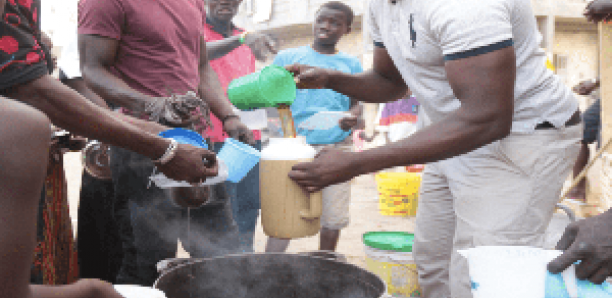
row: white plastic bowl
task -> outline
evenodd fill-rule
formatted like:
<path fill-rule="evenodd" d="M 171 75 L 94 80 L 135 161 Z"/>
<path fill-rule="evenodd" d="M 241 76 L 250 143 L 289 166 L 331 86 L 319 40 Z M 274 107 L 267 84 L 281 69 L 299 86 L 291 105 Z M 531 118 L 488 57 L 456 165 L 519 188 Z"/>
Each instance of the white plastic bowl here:
<path fill-rule="evenodd" d="M 148 287 L 144 287 L 136 285 L 114 285 L 115 290 L 125 298 L 166 298 L 165 293 L 159 290 Z"/>

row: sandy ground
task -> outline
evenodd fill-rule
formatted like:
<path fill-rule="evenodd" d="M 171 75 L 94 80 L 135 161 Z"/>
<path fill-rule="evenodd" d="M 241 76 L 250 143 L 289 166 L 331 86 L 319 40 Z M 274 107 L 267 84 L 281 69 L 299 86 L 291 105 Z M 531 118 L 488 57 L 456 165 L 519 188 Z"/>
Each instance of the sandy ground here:
<path fill-rule="evenodd" d="M 414 231 L 414 218 L 392 217 L 380 215 L 378 211 L 378 198 L 373 174 L 355 178 L 352 185 L 351 223 L 349 227 L 342 232 L 341 239 L 338 246 L 338 251 L 346 256 L 353 263 L 364 266 L 365 255 L 362 242 L 362 235 L 368 231 Z M 70 209 L 73 224 L 76 230 L 77 213 L 81 174 L 82 174 L 81 153 L 68 153 L 65 157 L 66 173 L 68 181 Z M 288 251 L 293 252 L 313 251 L 318 249 L 319 238 L 316 236 L 292 241 Z M 259 223 L 255 237 L 255 250 L 262 253 L 267 239 Z M 178 256 L 183 257 L 188 255 L 180 248 Z"/>

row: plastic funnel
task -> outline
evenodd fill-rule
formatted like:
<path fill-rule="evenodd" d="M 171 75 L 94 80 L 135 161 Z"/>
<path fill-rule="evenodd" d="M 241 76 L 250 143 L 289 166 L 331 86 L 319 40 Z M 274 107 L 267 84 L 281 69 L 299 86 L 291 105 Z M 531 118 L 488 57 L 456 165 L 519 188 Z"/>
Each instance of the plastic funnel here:
<path fill-rule="evenodd" d="M 297 88 L 292 74 L 282 67 L 272 65 L 266 67 L 260 71 L 234 80 L 229 84 L 227 93 L 230 100 L 237 108 L 244 110 L 255 108 L 270 107 L 276 107 L 281 104 L 291 105 L 295 101 Z"/>
<path fill-rule="evenodd" d="M 247 174 L 259 161 L 261 157 L 261 153 L 253 147 L 235 140 L 231 138 L 227 138 L 218 155 L 217 155 L 219 159 L 224 161 L 228 168 L 229 176 L 227 180 L 236 183 L 240 182 Z"/>
<path fill-rule="evenodd" d="M 177 129 L 172 129 L 167 131 L 161 132 L 159 135 L 160 137 L 173 139 L 182 144 L 188 144 L 197 147 L 201 148 L 208 149 L 208 146 L 205 141 L 200 134 L 194 131 L 189 130 L 180 128 L 175 128 Z"/>

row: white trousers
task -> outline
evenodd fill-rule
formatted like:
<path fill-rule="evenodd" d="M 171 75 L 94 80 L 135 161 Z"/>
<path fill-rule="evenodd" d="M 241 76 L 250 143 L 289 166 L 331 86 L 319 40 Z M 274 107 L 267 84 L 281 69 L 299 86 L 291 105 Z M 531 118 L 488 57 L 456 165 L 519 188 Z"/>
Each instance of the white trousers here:
<path fill-rule="evenodd" d="M 467 260 L 457 254 L 457 250 L 479 246 L 510 245 L 542 246 L 546 229 L 551 219 L 563 185 L 577 157 L 582 133 L 582 125 L 575 125 L 568 128 L 537 130 L 531 134 L 512 134 L 506 138 L 461 156 L 427 165 L 423 177 L 416 222 L 414 253 L 419 272 L 419 281 L 426 298 L 472 298 Z"/>

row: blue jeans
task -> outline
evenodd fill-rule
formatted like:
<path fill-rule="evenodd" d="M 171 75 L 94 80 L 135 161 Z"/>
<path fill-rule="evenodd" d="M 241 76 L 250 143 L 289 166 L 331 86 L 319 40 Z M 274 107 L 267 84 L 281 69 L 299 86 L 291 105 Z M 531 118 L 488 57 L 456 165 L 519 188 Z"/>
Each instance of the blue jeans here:
<path fill-rule="evenodd" d="M 237 224 L 240 236 L 241 250 L 244 252 L 253 252 L 253 243 L 254 235 L 260 208 L 259 171 L 259 164 L 257 164 L 246 176 L 240 183 L 224 182 L 231 201 L 233 217 Z M 219 152 L 224 143 L 215 143 L 213 149 L 215 153 Z M 256 141 L 255 148 L 260 151 L 262 146 L 261 141 Z"/>

